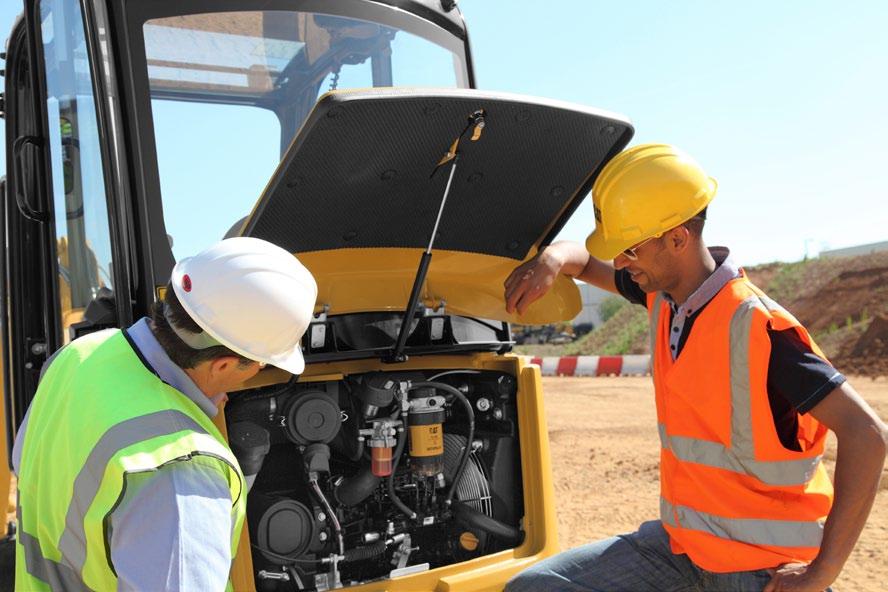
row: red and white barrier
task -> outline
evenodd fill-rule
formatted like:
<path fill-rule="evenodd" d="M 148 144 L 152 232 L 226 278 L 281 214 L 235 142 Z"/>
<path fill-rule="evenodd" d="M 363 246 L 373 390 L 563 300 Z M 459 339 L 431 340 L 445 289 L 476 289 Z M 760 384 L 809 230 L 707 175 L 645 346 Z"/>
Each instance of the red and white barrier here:
<path fill-rule="evenodd" d="M 542 376 L 602 376 L 615 375 L 619 376 L 640 375 L 646 375 L 650 373 L 650 355 L 599 356 L 591 356 L 531 357 L 530 362 L 541 366 Z"/>

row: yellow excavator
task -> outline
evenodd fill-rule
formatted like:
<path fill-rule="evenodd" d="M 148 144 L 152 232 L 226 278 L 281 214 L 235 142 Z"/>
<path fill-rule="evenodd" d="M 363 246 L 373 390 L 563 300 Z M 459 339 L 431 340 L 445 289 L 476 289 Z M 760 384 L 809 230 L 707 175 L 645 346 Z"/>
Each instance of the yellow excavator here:
<path fill-rule="evenodd" d="M 257 236 L 297 254 L 320 285 L 315 315 L 303 342 L 307 366 L 301 377 L 266 368 L 241 392 L 233 393 L 218 421 L 251 479 L 246 527 L 231 575 L 235 590 L 501 590 L 510 575 L 558 550 L 553 490 L 539 368 L 512 353 L 510 323 L 541 324 L 572 319 L 582 308 L 577 288 L 566 278 L 519 319 L 505 311 L 501 287 L 509 271 L 550 243 L 588 192 L 603 165 L 627 144 L 634 130 L 624 117 L 575 105 L 476 90 L 466 25 L 454 0 L 27 0 L 7 42 L 3 111 L 6 122 L 7 174 L 0 187 L 0 230 L 6 249 L 0 265 L 3 390 L 0 491 L 14 517 L 14 481 L 6 460 L 49 355 L 75 338 L 97 330 L 132 325 L 159 299 L 175 262 L 226 236 Z M 15 526 L 13 520 L 0 547 L 0 589 L 11 585 Z"/>

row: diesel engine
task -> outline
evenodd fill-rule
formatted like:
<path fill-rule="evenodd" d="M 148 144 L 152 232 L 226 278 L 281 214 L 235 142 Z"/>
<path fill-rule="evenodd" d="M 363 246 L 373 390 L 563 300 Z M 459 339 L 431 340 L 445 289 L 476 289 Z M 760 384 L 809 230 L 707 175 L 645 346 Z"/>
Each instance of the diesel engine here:
<path fill-rule="evenodd" d="M 327 590 L 423 571 L 517 546 L 524 536 L 519 526 L 523 505 L 516 407 L 516 383 L 513 376 L 493 371 L 452 370 L 448 371 L 381 372 L 353 375 L 334 381 L 292 383 L 237 393 L 226 408 L 230 444 L 239 460 L 248 482 L 248 521 L 257 591 Z"/>

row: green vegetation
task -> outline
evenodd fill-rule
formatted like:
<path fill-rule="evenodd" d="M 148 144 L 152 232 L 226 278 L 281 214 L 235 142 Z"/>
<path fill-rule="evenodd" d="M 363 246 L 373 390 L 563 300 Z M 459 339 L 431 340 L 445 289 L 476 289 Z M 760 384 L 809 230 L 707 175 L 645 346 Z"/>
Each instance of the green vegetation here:
<path fill-rule="evenodd" d="M 806 269 L 820 260 L 810 259 L 793 263 L 781 264 L 776 274 L 768 284 L 766 290 L 769 296 L 778 302 L 782 302 L 796 298 L 804 285 L 804 281 L 806 276 Z"/>
<path fill-rule="evenodd" d="M 626 305 L 628 305 L 628 301 L 618 296 L 609 296 L 602 300 L 599 306 L 599 313 L 603 324 L 609 320 Z"/>
<path fill-rule="evenodd" d="M 632 305 L 621 299 L 623 303 L 619 308 L 608 320 L 583 338 L 565 347 L 564 355 L 615 355 L 641 353 L 649 352 L 648 325 L 648 319 L 646 309 L 640 306 Z"/>

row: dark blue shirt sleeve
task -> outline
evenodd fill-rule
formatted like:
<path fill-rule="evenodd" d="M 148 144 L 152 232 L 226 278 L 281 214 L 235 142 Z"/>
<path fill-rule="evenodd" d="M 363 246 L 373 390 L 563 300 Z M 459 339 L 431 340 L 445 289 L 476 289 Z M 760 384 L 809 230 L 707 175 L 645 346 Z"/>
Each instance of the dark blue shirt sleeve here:
<path fill-rule="evenodd" d="M 614 281 L 619 294 L 632 303 L 647 306 L 647 295 L 631 277 L 626 269 L 615 270 Z"/>
<path fill-rule="evenodd" d="M 816 355 L 803 341 L 795 329 L 780 330 L 769 330 L 771 346 L 767 384 L 770 405 L 777 434 L 782 444 L 789 450 L 801 450 L 797 438 L 799 414 L 807 413 L 837 387 L 847 380 L 830 363 Z"/>
<path fill-rule="evenodd" d="M 770 394 L 779 396 L 791 404 L 795 411 L 801 414 L 807 413 L 832 391 L 846 380 L 831 364 L 814 353 L 794 329 L 778 331 L 770 329 L 771 350 L 768 375 L 768 390 Z"/>

